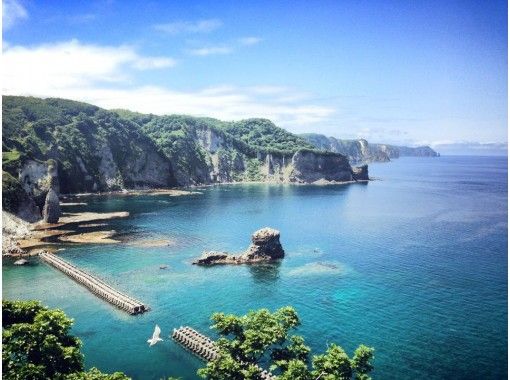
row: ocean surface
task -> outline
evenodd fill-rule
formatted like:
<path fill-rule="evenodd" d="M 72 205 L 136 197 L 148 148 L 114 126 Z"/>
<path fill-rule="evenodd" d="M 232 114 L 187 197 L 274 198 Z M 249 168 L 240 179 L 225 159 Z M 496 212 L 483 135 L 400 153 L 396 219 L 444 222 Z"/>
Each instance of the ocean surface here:
<path fill-rule="evenodd" d="M 250 185 L 225 185 L 199 189 L 200 193 L 181 197 L 159 196 L 100 197 L 84 199 L 89 205 L 66 208 L 70 211 L 130 211 L 130 217 L 109 222 L 108 229 L 114 229 L 135 244 L 93 245 L 69 245 L 61 254 L 63 258 L 96 275 L 150 305 L 151 311 L 141 316 L 129 316 L 99 299 L 61 273 L 36 260 L 29 267 L 15 267 L 8 260 L 3 262 L 3 299 L 38 299 L 48 306 L 62 308 L 75 322 L 72 333 L 82 338 L 87 367 L 95 366 L 104 371 L 124 371 L 135 379 L 158 379 L 173 375 L 193 380 L 202 363 L 167 338 L 173 328 L 188 325 L 214 337 L 209 318 L 213 312 L 244 313 L 252 309 L 294 305 L 303 321 L 299 330 L 315 353 L 324 351 L 327 343 L 337 342 L 350 354 L 361 343 L 375 347 L 375 379 L 507 379 L 507 158 L 450 156 L 435 158 L 401 158 L 390 163 L 369 165 L 370 175 L 376 179 L 370 183 L 332 186 Z M 286 256 L 282 263 L 259 266 L 228 266 L 207 268 L 192 266 L 191 261 L 205 250 L 242 251 L 248 246 L 252 232 L 266 226 L 279 229 Z M 151 248 L 136 246 L 136 240 L 151 239 L 171 239 L 171 246 Z M 156 323 L 162 328 L 165 341 L 149 348 L 147 343 Z"/>

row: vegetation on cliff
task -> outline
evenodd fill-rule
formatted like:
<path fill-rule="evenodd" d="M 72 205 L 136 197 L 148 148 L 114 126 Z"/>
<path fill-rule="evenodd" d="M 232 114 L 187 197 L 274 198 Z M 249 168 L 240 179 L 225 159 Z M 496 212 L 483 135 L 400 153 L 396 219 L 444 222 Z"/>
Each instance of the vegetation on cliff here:
<path fill-rule="evenodd" d="M 23 199 L 24 191 L 19 181 L 9 173 L 4 171 L 2 173 L 2 209 L 14 213 L 17 211 L 19 206 Z"/>
<path fill-rule="evenodd" d="M 221 354 L 217 359 L 210 362 L 198 372 L 201 377 L 211 380 L 257 380 L 261 379 L 259 366 L 268 367 L 279 380 L 313 380 L 319 378 L 325 380 L 348 380 L 354 378 L 358 380 L 370 380 L 369 375 L 373 368 L 372 364 L 374 349 L 361 345 L 356 349 L 352 358 L 339 346 L 335 344 L 329 344 L 325 353 L 310 357 L 310 348 L 306 345 L 303 337 L 291 333 L 299 326 L 300 320 L 295 310 L 291 307 L 284 307 L 272 313 L 266 309 L 250 312 L 246 315 L 242 316 L 220 313 L 216 313 L 211 317 L 214 323 L 212 327 L 222 336 L 217 342 Z"/>
<path fill-rule="evenodd" d="M 243 141 L 249 146 L 255 150 L 270 153 L 284 155 L 291 155 L 297 151 L 305 149 L 313 150 L 316 148 L 304 139 L 283 129 L 278 127 L 268 119 L 248 119 L 237 122 L 220 124 L 220 127 L 233 136 Z"/>
<path fill-rule="evenodd" d="M 115 186 L 104 182 L 100 175 L 103 156 L 111 156 L 111 160 L 119 170 L 118 186 L 132 187 L 137 185 L 128 172 L 133 169 L 131 162 L 145 152 L 156 152 L 161 160 L 166 161 L 170 169 L 165 182 L 167 186 L 192 183 L 210 183 L 209 173 L 212 165 L 210 156 L 206 151 L 208 147 L 214 152 L 218 149 L 225 164 L 230 164 L 235 168 L 236 163 L 257 158 L 257 153 L 291 154 L 301 149 L 313 150 L 313 146 L 301 138 L 276 126 L 267 119 L 252 119 L 235 122 L 225 122 L 215 119 L 176 115 L 162 116 L 148 115 L 122 110 L 110 112 L 88 104 L 62 99 L 45 99 L 26 97 L 3 96 L 3 169 L 16 178 L 23 163 L 29 160 L 44 162 L 49 159 L 55 159 L 58 163 L 60 177 L 62 185 L 61 193 L 67 193 L 100 190 L 115 190 Z M 256 166 L 252 161 L 249 166 L 249 172 L 237 177 L 238 180 L 258 180 Z M 207 139 L 211 131 L 217 141 Z M 239 167 L 238 173 L 246 171 L 246 167 Z M 175 181 L 173 174 L 182 180 Z"/>
<path fill-rule="evenodd" d="M 372 162 L 386 162 L 394 158 L 398 158 L 402 156 L 431 157 L 436 157 L 440 155 L 428 146 L 414 147 L 399 146 L 386 144 L 374 144 L 362 139 L 339 139 L 315 133 L 307 133 L 299 135 L 317 150 L 339 153 L 348 157 L 351 164 L 356 164 Z"/>
<path fill-rule="evenodd" d="M 179 115 L 158 116 L 122 110 L 108 111 L 92 105 L 63 99 L 10 96 L 3 96 L 3 171 L 9 174 L 3 182 L 4 208 L 15 212 L 20 202 L 16 194 L 22 186 L 40 209 L 47 190 L 39 186 L 49 160 L 54 160 L 58 169 L 58 178 L 61 193 L 72 193 L 106 191 L 126 189 L 183 186 L 228 182 L 269 180 L 280 181 L 290 180 L 289 171 L 283 171 L 292 163 L 291 156 L 299 152 L 309 152 L 323 157 L 340 156 L 336 153 L 320 151 L 302 138 L 274 125 L 271 121 L 264 119 L 250 119 L 233 122 L 226 122 L 210 118 Z M 348 165 L 339 169 L 350 172 Z"/>
<path fill-rule="evenodd" d="M 158 148 L 150 138 L 142 133 L 138 125 L 113 113 L 88 104 L 61 99 L 43 99 L 28 97 L 3 96 L 3 169 L 16 178 L 20 167 L 27 159 L 43 162 L 49 159 L 57 160 L 62 193 L 68 193 L 99 190 L 107 186 L 99 176 L 101 161 L 100 153 L 106 150 L 124 182 L 127 186 L 136 184 L 129 172 L 132 168 L 131 160 L 150 152 L 159 152 Z M 168 178 L 168 185 L 172 185 L 172 179 Z"/>

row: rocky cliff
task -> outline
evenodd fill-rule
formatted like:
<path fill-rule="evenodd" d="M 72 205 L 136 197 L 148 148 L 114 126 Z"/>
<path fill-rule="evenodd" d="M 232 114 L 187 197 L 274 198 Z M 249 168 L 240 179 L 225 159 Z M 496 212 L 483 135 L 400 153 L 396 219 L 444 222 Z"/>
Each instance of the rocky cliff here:
<path fill-rule="evenodd" d="M 161 116 L 140 114 L 127 111 L 107 111 L 91 105 L 67 100 L 3 96 L 3 178 L 4 208 L 32 221 L 40 217 L 51 188 L 47 174 L 50 163 L 54 163 L 58 170 L 55 193 L 48 196 L 54 202 L 59 193 L 105 192 L 125 189 L 158 188 L 249 181 L 260 181 L 282 183 L 329 183 L 368 179 L 368 170 L 353 169 L 345 156 L 339 153 L 320 151 L 304 139 L 276 126 L 267 119 L 250 119 L 237 122 L 224 122 L 214 119 L 179 115 Z M 361 144 L 365 152 L 368 148 L 366 144 Z"/>
<path fill-rule="evenodd" d="M 318 134 L 302 134 L 304 138 L 318 149 L 342 154 L 348 157 L 349 162 L 353 165 L 374 162 L 386 162 L 390 160 L 390 157 L 387 151 L 368 143 L 367 140 L 362 139 L 354 140 L 337 139 L 333 137 L 328 137 Z"/>
<path fill-rule="evenodd" d="M 375 144 L 369 143 L 364 139 L 353 140 L 339 139 L 319 134 L 314 134 L 310 133 L 301 135 L 304 139 L 318 149 L 342 154 L 348 157 L 349 161 L 352 165 L 374 162 L 387 162 L 393 159 L 403 156 L 430 157 L 436 157 L 440 155 L 428 146 L 416 147 L 397 146 L 386 144 Z"/>
<path fill-rule="evenodd" d="M 411 147 L 401 146 L 397 146 L 393 148 L 399 149 L 398 150 L 401 157 L 407 156 L 422 157 L 438 157 L 441 155 L 428 146 Z"/>

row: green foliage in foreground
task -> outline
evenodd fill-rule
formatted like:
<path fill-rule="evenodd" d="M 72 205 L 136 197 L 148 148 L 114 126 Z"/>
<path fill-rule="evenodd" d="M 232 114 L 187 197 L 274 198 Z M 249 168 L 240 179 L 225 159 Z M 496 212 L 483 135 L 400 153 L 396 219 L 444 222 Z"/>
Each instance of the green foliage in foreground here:
<path fill-rule="evenodd" d="M 2 353 L 3 379 L 10 380 L 41 380 L 45 379 L 78 380 L 130 380 L 127 376 L 121 373 L 104 374 L 95 368 L 83 373 L 83 356 L 80 351 L 81 340 L 68 334 L 73 322 L 60 310 L 51 310 L 42 306 L 38 301 L 3 301 L 2 303 L 3 332 L 2 339 Z"/>
<path fill-rule="evenodd" d="M 219 358 L 208 363 L 206 367 L 199 370 L 198 374 L 203 378 L 211 380 L 261 380 L 257 366 L 269 368 L 279 380 L 347 380 L 351 379 L 362 380 L 370 380 L 369 375 L 373 368 L 372 364 L 374 349 L 361 344 L 356 350 L 352 359 L 340 346 L 331 343 L 324 354 L 314 355 L 310 360 L 310 350 L 302 337 L 290 334 L 300 323 L 297 313 L 292 307 L 284 307 L 272 313 L 266 309 L 250 312 L 246 315 L 242 316 L 220 313 L 216 313 L 211 317 L 214 323 L 212 327 L 222 336 L 217 342 L 220 352 Z"/>

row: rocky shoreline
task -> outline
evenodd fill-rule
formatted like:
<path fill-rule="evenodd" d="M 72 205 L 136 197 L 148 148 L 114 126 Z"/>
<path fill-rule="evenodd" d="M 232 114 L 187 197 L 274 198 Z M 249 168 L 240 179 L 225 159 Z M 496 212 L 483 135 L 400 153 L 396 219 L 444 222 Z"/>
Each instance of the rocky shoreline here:
<path fill-rule="evenodd" d="M 66 200 L 73 200 L 79 198 L 94 197 L 117 196 L 138 196 L 143 195 L 156 196 L 160 195 L 181 196 L 200 194 L 200 192 L 193 190 L 186 190 L 191 187 L 186 188 L 172 188 L 164 189 L 166 188 L 143 189 L 127 189 L 103 192 L 78 193 L 72 194 L 61 194 L 61 199 Z M 83 202 L 68 202 L 61 204 L 61 206 L 72 205 L 87 205 Z M 196 186 L 197 188 L 203 186 Z"/>
<path fill-rule="evenodd" d="M 48 223 L 43 220 L 34 223 L 30 223 L 8 212 L 3 211 L 2 252 L 3 256 L 11 256 L 16 257 L 33 255 L 36 250 L 42 248 L 52 250 L 54 246 L 65 243 L 88 244 L 111 244 L 123 242 L 114 238 L 116 232 L 112 230 L 78 232 L 84 228 L 107 227 L 108 223 L 96 223 L 106 221 L 110 219 L 129 217 L 129 212 L 96 213 L 92 212 L 81 212 L 77 213 L 63 212 L 56 223 Z M 116 196 L 137 196 L 144 195 L 155 196 L 159 195 L 180 196 L 202 194 L 195 189 L 212 186 L 254 184 L 252 183 L 269 184 L 265 181 L 255 182 L 245 182 L 237 182 L 191 186 L 186 189 L 161 189 L 126 190 L 97 193 L 60 194 L 59 208 L 65 208 L 71 206 L 86 206 L 87 202 L 75 201 L 82 198 L 91 197 Z M 233 255 L 223 252 L 210 251 L 203 264 L 200 259 L 193 264 L 206 266 L 205 261 L 210 261 L 216 264 L 224 263 L 237 264 L 251 263 L 259 261 L 269 261 L 276 258 L 269 259 L 263 255 L 259 257 L 251 257 L 245 254 Z M 291 182 L 287 184 L 300 186 L 309 185 L 320 186 L 343 185 L 361 182 L 366 182 L 370 180 L 331 181 L 321 180 L 310 183 Z M 172 240 L 158 239 L 147 239 L 141 243 L 129 242 L 127 244 L 151 247 L 159 247 L 173 245 Z M 365 173 L 360 173 L 361 176 L 369 174 L 364 169 L 360 169 Z M 64 228 L 71 225 L 71 228 Z M 47 240 L 55 240 L 51 242 Z"/>
<path fill-rule="evenodd" d="M 2 249 L 2 255 L 15 257 L 26 256 L 31 256 L 38 253 L 38 249 L 44 247 L 51 250 L 50 246 L 57 246 L 61 243 L 117 243 L 118 241 L 110 238 L 115 235 L 115 231 L 97 231 L 85 233 L 76 233 L 79 229 L 79 223 L 102 221 L 119 218 L 129 217 L 129 212 L 95 213 L 90 212 L 76 213 L 64 213 L 59 219 L 58 223 L 48 223 L 41 221 L 34 223 L 29 223 L 3 210 Z M 55 238 L 56 242 L 48 242 L 50 238 Z"/>

